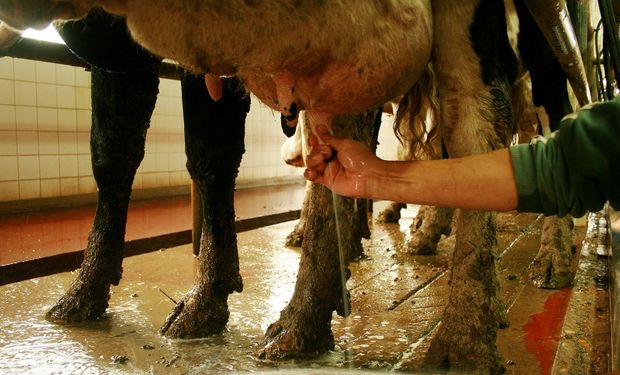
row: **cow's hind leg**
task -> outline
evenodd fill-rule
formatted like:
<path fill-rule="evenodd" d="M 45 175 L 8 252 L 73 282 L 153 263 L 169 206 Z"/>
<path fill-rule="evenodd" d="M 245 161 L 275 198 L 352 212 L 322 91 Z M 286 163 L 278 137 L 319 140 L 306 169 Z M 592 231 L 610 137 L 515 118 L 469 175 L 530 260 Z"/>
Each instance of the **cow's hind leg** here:
<path fill-rule="evenodd" d="M 259 354 L 260 358 L 274 360 L 292 358 L 312 358 L 334 348 L 334 340 L 331 330 L 332 313 L 335 309 L 342 317 L 345 313 L 344 301 L 348 301 L 348 292 L 345 300 L 342 289 L 347 287 L 342 285 L 339 260 L 342 255 L 346 272 L 344 279 L 348 279 L 347 261 L 353 256 L 362 252 L 360 227 L 358 223 L 354 199 L 335 196 L 338 223 L 334 214 L 334 197 L 331 191 L 321 185 L 311 184 L 310 195 L 299 269 L 294 293 L 291 300 L 281 313 L 280 318 L 267 329 L 264 347 Z M 344 116 L 335 119 L 332 128 L 337 136 L 346 136 L 370 143 L 374 110 L 365 114 L 352 116 Z M 339 254 L 339 241 L 342 245 L 342 254 Z M 336 224 L 341 237 L 337 237 Z"/>
<path fill-rule="evenodd" d="M 562 218 L 555 216 L 551 216 L 544 219 L 541 240 L 541 246 L 536 257 L 530 266 L 530 280 L 535 286 L 554 289 L 566 287 L 572 284 L 573 274 L 571 263 L 576 248 L 574 247 L 573 219 L 569 216 Z"/>
<path fill-rule="evenodd" d="M 250 99 L 236 78 L 224 79 L 222 97 L 217 101 L 213 101 L 207 92 L 203 78 L 185 74 L 182 83 L 186 151 L 188 159 L 187 167 L 201 194 L 203 207 L 202 236 L 200 242 L 199 264 L 194 287 L 181 299 L 160 330 L 163 335 L 179 338 L 202 337 L 223 332 L 229 317 L 227 298 L 233 291 L 241 292 L 243 287 L 239 269 L 234 210 L 234 185 L 244 148 L 245 119 L 250 107 Z"/>
<path fill-rule="evenodd" d="M 559 63 L 523 1 L 515 1 L 520 24 L 519 43 L 519 48 L 530 72 L 532 87 L 533 100 L 538 112 L 545 115 L 539 116 L 543 129 L 558 130 L 562 118 L 573 111 L 569 100 L 566 77 Z M 574 248 L 574 240 L 573 223 L 570 215 L 563 218 L 553 217 L 545 217 L 539 252 L 530 267 L 530 279 L 534 285 L 544 288 L 561 288 L 569 286 L 572 282 L 573 274 L 571 266 Z"/>
<path fill-rule="evenodd" d="M 510 49 L 506 33 L 505 13 L 502 1 L 472 0 L 456 2 L 448 0 L 433 0 L 433 7 L 435 38 L 433 57 L 438 80 L 442 133 L 450 158 L 485 152 L 505 146 L 512 135 L 512 110 L 510 100 L 510 81 L 506 73 L 516 66 L 516 60 Z M 503 366 L 496 344 L 497 330 L 507 322 L 505 309 L 500 299 L 498 278 L 495 269 L 495 253 L 497 245 L 494 213 L 477 211 L 461 210 L 458 217 L 456 241 L 451 267 L 450 292 L 443 318 L 431 343 L 426 360 L 429 365 L 446 365 L 452 369 L 479 374 L 496 374 L 502 372 Z"/>
<path fill-rule="evenodd" d="M 158 89 L 158 70 L 156 66 L 148 69 L 135 71 L 128 74 L 112 73 L 93 67 L 91 75 L 92 79 L 92 98 L 93 120 L 91 132 L 91 153 L 93 172 L 98 186 L 98 204 L 83 263 L 78 276 L 63 297 L 48 311 L 46 318 L 51 321 L 62 323 L 69 323 L 96 319 L 105 312 L 108 305 L 110 285 L 118 285 L 121 278 L 125 228 L 128 206 L 133 180 L 137 169 L 143 157 L 146 132 L 155 103 Z"/>
<path fill-rule="evenodd" d="M 412 254 L 421 255 L 432 255 L 436 253 L 437 245 L 442 235 L 450 235 L 452 228 L 452 221 L 454 210 L 449 208 L 436 207 L 432 206 L 421 206 L 410 227 L 411 237 L 406 246 L 408 252 Z"/>

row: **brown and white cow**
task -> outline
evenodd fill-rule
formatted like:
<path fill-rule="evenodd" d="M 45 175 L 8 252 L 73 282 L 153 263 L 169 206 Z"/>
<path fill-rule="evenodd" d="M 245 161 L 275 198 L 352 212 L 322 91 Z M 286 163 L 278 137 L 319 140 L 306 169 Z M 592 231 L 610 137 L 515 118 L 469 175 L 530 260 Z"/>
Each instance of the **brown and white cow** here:
<path fill-rule="evenodd" d="M 419 78 L 432 55 L 438 82 L 442 136 L 449 154 L 455 157 L 492 150 L 507 145 L 512 124 L 507 74 L 502 68 L 505 28 L 503 4 L 500 0 L 434 1 L 423 0 L 331 1 L 298 0 L 266 1 L 234 0 L 227 1 L 123 0 L 0 0 L 0 18 L 12 27 L 43 26 L 53 19 L 80 18 L 93 6 L 100 6 L 112 13 L 125 16 L 133 37 L 146 48 L 161 56 L 173 59 L 199 73 L 217 75 L 237 75 L 251 91 L 269 106 L 280 111 L 293 123 L 299 110 L 304 110 L 319 124 L 328 124 L 335 115 L 361 112 L 406 92 Z M 442 323 L 428 357 L 480 373 L 500 372 L 501 362 L 495 346 L 495 335 L 505 312 L 498 298 L 493 251 L 495 245 L 493 213 L 462 211 L 459 216 L 458 235 L 452 270 L 450 299 Z M 328 335 L 331 314 L 321 314 L 321 318 L 288 314 L 308 343 Z M 286 350 L 295 336 L 281 335 L 279 331 L 269 346 Z M 311 303 L 322 296 L 324 291 L 312 291 L 297 300 Z M 309 332 L 304 322 L 323 327 L 319 332 Z M 556 2 L 530 2 L 542 7 Z M 216 81 L 209 86 L 217 92 Z"/>

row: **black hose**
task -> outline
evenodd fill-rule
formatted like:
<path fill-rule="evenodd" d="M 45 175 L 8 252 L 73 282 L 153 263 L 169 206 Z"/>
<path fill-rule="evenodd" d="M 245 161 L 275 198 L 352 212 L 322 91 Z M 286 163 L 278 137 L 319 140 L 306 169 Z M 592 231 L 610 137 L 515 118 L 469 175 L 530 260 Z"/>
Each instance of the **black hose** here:
<path fill-rule="evenodd" d="M 597 88 L 598 96 L 601 100 L 605 98 L 605 91 L 604 89 L 605 85 L 603 81 L 603 75 L 601 67 L 601 64 L 603 52 L 599 45 L 599 35 L 601 31 L 602 24 L 602 20 L 600 20 L 597 25 L 594 31 L 594 35 L 595 53 L 596 57 L 594 63 L 597 79 Z"/>
<path fill-rule="evenodd" d="M 620 79 L 620 49 L 618 37 L 618 30 L 615 19 L 613 8 L 613 0 L 600 0 L 598 1 L 601 14 L 601 18 L 603 22 L 605 46 L 603 47 L 608 49 L 610 60 L 616 79 Z M 609 77 L 606 78 L 609 82 Z"/>

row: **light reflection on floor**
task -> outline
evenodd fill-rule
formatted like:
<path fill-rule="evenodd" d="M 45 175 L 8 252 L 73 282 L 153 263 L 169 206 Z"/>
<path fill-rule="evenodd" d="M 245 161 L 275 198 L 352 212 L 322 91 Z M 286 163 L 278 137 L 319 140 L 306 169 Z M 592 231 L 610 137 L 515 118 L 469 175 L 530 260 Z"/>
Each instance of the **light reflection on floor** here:
<path fill-rule="evenodd" d="M 174 305 L 160 290 L 177 300 L 192 286 L 195 261 L 189 245 L 125 259 L 123 281 L 113 289 L 108 313 L 100 322 L 69 327 L 50 324 L 42 318 L 47 308 L 60 297 L 75 275 L 68 273 L 7 285 L 0 288 L 0 374 L 61 374 L 70 373 L 99 374 L 219 374 L 252 372 L 301 373 L 345 373 L 349 371 L 343 350 L 351 350 L 352 366 L 358 369 L 381 371 L 406 368 L 422 354 L 427 335 L 439 321 L 448 289 L 446 270 L 453 240 L 449 237 L 440 243 L 438 256 L 418 257 L 404 254 L 399 244 L 408 239 L 408 227 L 415 210 L 406 210 L 400 224 L 374 225 L 372 239 L 363 241 L 368 258 L 351 265 L 352 277 L 348 284 L 353 301 L 351 318 L 345 320 L 335 315 L 333 322 L 336 350 L 312 361 L 265 363 L 255 359 L 267 327 L 276 320 L 293 293 L 300 254 L 298 249 L 286 249 L 282 244 L 295 222 L 281 224 L 239 234 L 240 268 L 244 283 L 244 291 L 229 298 L 231 314 L 227 332 L 213 338 L 194 340 L 169 340 L 156 333 Z M 517 321 L 526 321 L 530 315 L 543 309 L 543 304 L 551 292 L 530 289 L 518 281 L 538 246 L 536 230 L 499 262 L 498 271 L 504 297 L 512 307 L 510 314 Z M 511 326 L 509 334 L 501 332 L 498 344 L 504 356 L 518 364 L 509 369 L 509 373 L 536 373 L 537 364 L 534 356 L 526 352 L 520 323 Z M 503 227 L 506 231 L 499 236 L 500 249 L 509 245 L 528 219 L 519 215 Z M 433 280 L 409 298 L 407 294 L 429 280 Z M 120 355 L 128 357 L 125 364 L 113 363 Z M 508 281 L 508 274 L 518 275 L 517 281 Z"/>

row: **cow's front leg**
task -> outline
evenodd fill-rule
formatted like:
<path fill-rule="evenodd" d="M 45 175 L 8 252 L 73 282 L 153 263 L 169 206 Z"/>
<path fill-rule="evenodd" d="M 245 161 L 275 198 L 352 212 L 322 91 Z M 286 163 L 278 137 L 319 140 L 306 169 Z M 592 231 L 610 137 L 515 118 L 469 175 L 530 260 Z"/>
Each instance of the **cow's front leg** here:
<path fill-rule="evenodd" d="M 83 263 L 78 276 L 63 297 L 49 311 L 46 316 L 48 320 L 61 323 L 69 323 L 95 319 L 105 312 L 108 305 L 110 286 L 117 285 L 121 279 L 125 229 L 128 205 L 133 181 L 136 171 L 143 157 L 146 132 L 155 103 L 158 90 L 158 68 L 155 66 L 149 69 L 136 71 L 129 74 L 112 73 L 93 67 L 91 72 L 92 86 L 92 106 L 91 153 L 93 173 L 98 186 L 98 204 Z"/>
<path fill-rule="evenodd" d="M 332 195 L 330 191 L 322 186 L 314 184 L 309 189 L 310 196 L 300 263 L 295 289 L 292 299 L 281 313 L 278 321 L 270 325 L 266 333 L 265 347 L 259 355 L 260 358 L 275 360 L 281 359 L 315 357 L 334 348 L 334 341 L 331 329 L 331 321 L 332 313 L 342 299 L 342 289 L 340 281 L 338 240 L 336 236 L 336 225 L 333 212 Z"/>
<path fill-rule="evenodd" d="M 306 358 L 315 357 L 334 348 L 334 341 L 331 329 L 332 314 L 335 309 L 342 317 L 346 312 L 344 307 L 348 300 L 348 293 L 341 281 L 341 261 L 343 262 L 344 280 L 348 280 L 349 272 L 347 266 L 349 259 L 362 254 L 361 233 L 354 199 L 334 196 L 331 191 L 321 185 L 311 184 L 309 191 L 308 208 L 303 239 L 299 269 L 294 293 L 291 300 L 281 313 L 280 318 L 267 329 L 264 347 L 259 354 L 259 358 L 275 360 L 290 358 Z M 360 115 L 342 116 L 333 120 L 332 128 L 335 134 L 341 137 L 355 138 L 370 145 L 372 137 L 372 125 L 377 111 L 370 111 Z M 337 211 L 334 215 L 334 201 Z"/>
<path fill-rule="evenodd" d="M 306 222 L 308 215 L 308 210 L 310 202 L 311 192 L 311 182 L 306 182 L 306 187 L 304 193 L 304 197 L 302 205 L 300 214 L 300 218 L 298 222 L 293 229 L 287 236 L 285 240 L 285 246 L 292 247 L 300 247 L 303 242 L 303 236 L 305 229 Z"/>
<path fill-rule="evenodd" d="M 194 287 L 181 299 L 160 330 L 163 335 L 180 338 L 202 337 L 223 332 L 229 317 L 227 298 L 233 291 L 241 292 L 243 287 L 239 269 L 234 210 L 234 185 L 244 148 L 244 135 L 245 121 L 250 105 L 250 99 L 236 78 L 223 79 L 222 96 L 215 102 L 209 95 L 202 77 L 184 75 L 182 82 L 186 151 L 188 159 L 187 167 L 202 196 L 203 212 L 202 235 L 200 242 L 199 264 Z"/>
<path fill-rule="evenodd" d="M 378 215 L 376 221 L 378 223 L 398 223 L 401 217 L 401 210 L 408 206 L 404 203 L 394 202 L 390 202 L 388 206 L 382 211 Z"/>

